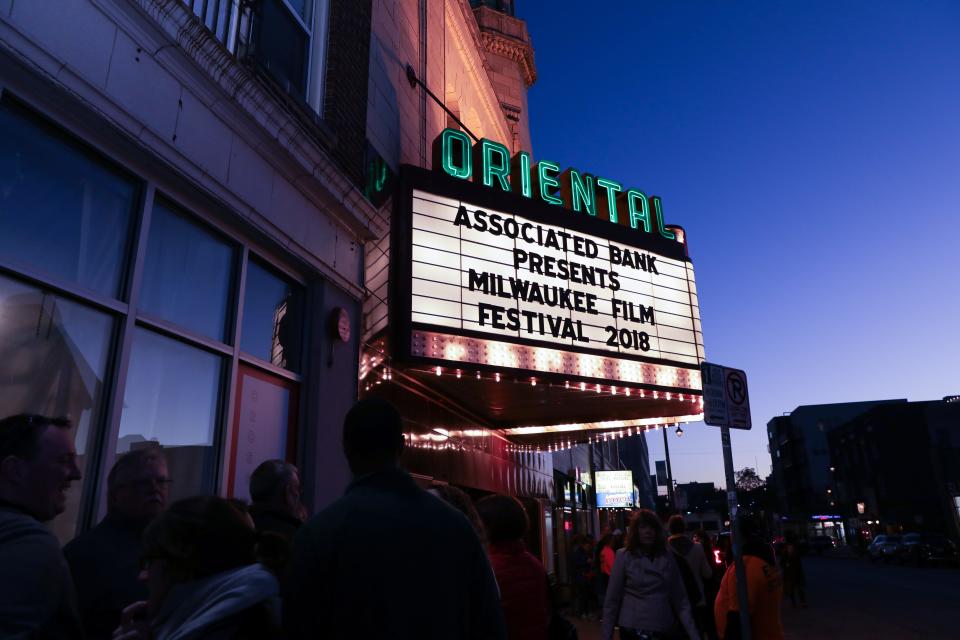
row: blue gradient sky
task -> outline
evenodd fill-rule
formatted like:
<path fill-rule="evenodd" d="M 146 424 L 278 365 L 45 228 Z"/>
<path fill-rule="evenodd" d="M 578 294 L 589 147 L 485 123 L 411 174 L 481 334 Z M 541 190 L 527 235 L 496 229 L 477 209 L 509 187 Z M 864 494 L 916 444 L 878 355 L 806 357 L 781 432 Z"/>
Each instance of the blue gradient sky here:
<path fill-rule="evenodd" d="M 754 431 L 733 434 L 735 467 L 758 465 L 762 475 L 770 471 L 764 424 L 771 418 L 799 405 L 898 397 L 922 401 L 960 392 L 960 34 L 960 2 L 856 1 L 832 2 L 532 2 L 517 3 L 533 39 L 539 78 L 528 95 L 535 156 L 617 180 L 663 198 L 666 220 L 686 227 L 696 269 L 708 360 L 745 369 L 749 375 Z M 670 442 L 675 480 L 723 482 L 719 430 L 698 423 Z M 662 458 L 662 438 L 648 437 L 652 459 Z"/>

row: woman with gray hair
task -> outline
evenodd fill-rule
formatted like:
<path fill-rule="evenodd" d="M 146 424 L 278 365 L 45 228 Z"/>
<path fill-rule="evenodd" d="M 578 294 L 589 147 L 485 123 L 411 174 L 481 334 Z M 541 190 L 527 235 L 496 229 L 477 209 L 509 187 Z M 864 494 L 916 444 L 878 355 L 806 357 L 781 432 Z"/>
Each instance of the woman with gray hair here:
<path fill-rule="evenodd" d="M 667 550 L 664 529 L 658 517 L 651 511 L 642 508 L 633 514 L 628 527 L 625 546 L 617 552 L 603 608 L 602 640 L 612 640 L 615 626 L 619 626 L 621 640 L 647 638 L 654 640 L 687 636 L 692 640 L 697 640 L 699 636 L 681 574 L 675 560 Z"/>

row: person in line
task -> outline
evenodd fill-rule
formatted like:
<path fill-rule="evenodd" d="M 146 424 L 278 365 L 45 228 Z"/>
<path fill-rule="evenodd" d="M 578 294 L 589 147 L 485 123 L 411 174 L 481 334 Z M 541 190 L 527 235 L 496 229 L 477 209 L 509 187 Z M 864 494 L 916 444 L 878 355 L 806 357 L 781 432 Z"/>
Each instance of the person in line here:
<path fill-rule="evenodd" d="M 768 640 L 782 640 L 784 636 L 780 616 L 780 606 L 783 593 L 782 579 L 776 565 L 773 549 L 767 539 L 763 525 L 756 516 L 743 516 L 741 520 L 741 533 L 744 540 L 742 553 L 747 582 L 747 592 L 752 634 L 753 638 Z M 736 565 L 732 561 L 724 574 L 714 606 L 714 614 L 719 637 L 735 639 L 741 637 L 737 584 Z"/>
<path fill-rule="evenodd" d="M 119 457 L 107 476 L 107 514 L 98 525 L 77 537 L 63 548 L 77 591 L 80 616 L 88 638 L 92 640 L 108 638 L 119 624 L 122 610 L 132 603 L 147 597 L 146 587 L 139 579 L 142 552 L 141 537 L 145 527 L 167 507 L 170 483 L 165 456 L 159 447 L 153 446 L 134 450 Z"/>
<path fill-rule="evenodd" d="M 69 420 L 28 414 L 20 414 L 0 420 L 0 576 L 0 638 L 27 638 L 76 639 L 84 636 L 77 608 L 75 588 L 58 541 L 44 525 L 66 509 L 66 494 L 73 482 L 81 479 Z"/>
<path fill-rule="evenodd" d="M 354 478 L 345 495 L 304 524 L 296 535 L 284 588 L 284 626 L 290 638 L 429 640 L 487 639 L 498 640 L 506 637 L 497 586 L 485 551 L 467 518 L 423 489 L 399 466 L 404 444 L 401 417 L 394 407 L 382 399 L 370 398 L 359 401 L 346 415 L 343 430 L 343 449 Z"/>
<path fill-rule="evenodd" d="M 249 512 L 259 533 L 267 532 L 276 533 L 290 543 L 302 524 L 301 513 L 301 486 L 299 472 L 296 466 L 283 460 L 276 459 L 265 461 L 258 466 L 251 475 L 249 482 L 249 493 L 251 500 Z"/>
<path fill-rule="evenodd" d="M 590 538 L 585 535 L 577 534 L 573 539 L 574 549 L 572 555 L 572 563 L 573 567 L 576 613 L 583 619 L 590 619 L 593 609 L 592 605 L 593 595 L 592 582 L 594 578 L 591 542 Z"/>
<path fill-rule="evenodd" d="M 143 535 L 143 578 L 148 588 L 148 600 L 132 604 L 123 611 L 120 626 L 113 635 L 114 640 L 255 640 L 280 637 L 280 611 L 279 588 L 275 577 L 255 561 L 256 536 L 247 513 L 231 500 L 210 496 L 198 496 L 177 501 L 148 526 Z"/>
<path fill-rule="evenodd" d="M 801 606 L 806 609 L 807 605 L 805 590 L 805 574 L 803 569 L 801 557 L 794 532 L 788 531 L 785 535 L 785 542 L 780 557 L 780 566 L 782 571 L 784 590 L 790 600 L 793 607 L 797 606 L 798 598 Z"/>
<path fill-rule="evenodd" d="M 301 498 L 299 471 L 296 466 L 283 460 L 273 459 L 262 462 L 252 473 L 249 481 L 250 507 L 242 507 L 249 515 L 258 534 L 258 561 L 270 570 L 282 581 L 285 574 L 293 538 L 303 521 L 303 505 Z"/>
<path fill-rule="evenodd" d="M 523 539 L 529 528 L 528 516 L 521 503 L 514 497 L 502 495 L 493 495 L 482 498 L 476 506 L 487 533 L 489 556 L 500 592 L 500 598 L 507 629 L 507 637 L 511 640 L 546 640 L 551 612 L 547 589 L 547 574 L 541 562 L 527 550 Z"/>
<path fill-rule="evenodd" d="M 461 513 L 468 519 L 481 542 L 485 547 L 487 542 L 486 533 L 483 523 L 470 497 L 462 490 L 455 486 L 448 484 L 438 484 L 427 489 L 429 493 L 441 499 Z"/>
<path fill-rule="evenodd" d="M 703 547 L 692 540 L 686 534 L 686 524 L 682 515 L 677 514 L 670 517 L 667 524 L 670 535 L 668 539 L 668 545 L 681 561 L 685 562 L 696 588 L 696 602 L 691 602 L 695 621 L 701 633 L 706 633 L 709 626 L 708 618 L 712 617 L 705 598 L 705 581 L 712 577 L 712 571 L 705 554 Z"/>
<path fill-rule="evenodd" d="M 709 565 L 711 569 L 711 576 L 704 580 L 704 596 L 706 605 L 707 621 L 706 637 L 710 640 L 717 640 L 716 624 L 714 618 L 713 607 L 719 588 L 720 582 L 723 576 L 723 565 L 717 559 L 711 537 L 704 529 L 698 529 L 693 535 L 693 540 L 702 546 Z"/>
<path fill-rule="evenodd" d="M 597 544 L 595 559 L 597 568 L 597 594 L 601 607 L 605 600 L 609 582 L 615 558 L 615 552 L 613 547 L 614 541 L 613 533 L 607 533 L 601 537 Z"/>
<path fill-rule="evenodd" d="M 699 640 L 700 636 L 697 630 L 678 565 L 667 549 L 666 536 L 659 518 L 651 510 L 641 509 L 632 514 L 628 528 L 625 547 L 617 552 L 604 606 L 601 638 L 612 640 L 615 626 L 619 626 L 621 640 L 632 640 L 643 637 L 663 638 L 670 636 L 678 625 L 690 640 Z"/>

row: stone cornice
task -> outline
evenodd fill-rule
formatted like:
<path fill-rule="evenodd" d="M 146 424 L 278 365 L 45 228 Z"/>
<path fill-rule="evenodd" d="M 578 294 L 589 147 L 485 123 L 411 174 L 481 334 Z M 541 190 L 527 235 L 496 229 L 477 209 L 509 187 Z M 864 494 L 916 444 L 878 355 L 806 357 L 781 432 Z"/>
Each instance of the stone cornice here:
<path fill-rule="evenodd" d="M 253 71 L 237 61 L 181 0 L 98 0 L 100 6 L 113 5 L 114 13 L 134 8 L 150 17 L 168 42 L 154 50 L 156 58 L 192 90 L 210 100 L 210 105 L 227 124 L 238 131 L 249 130 L 250 118 L 260 127 L 269 144 L 257 148 L 279 168 L 286 166 L 286 170 L 309 198 L 359 236 L 379 235 L 386 231 L 385 220 L 341 171 L 323 147 L 325 134 L 321 129 L 306 122 L 303 116 L 277 98 L 269 86 Z M 172 41 L 176 46 L 176 51 L 167 50 Z"/>
<path fill-rule="evenodd" d="M 537 80 L 537 74 L 532 47 L 527 43 L 489 31 L 483 30 L 481 34 L 483 45 L 486 51 L 509 58 L 518 64 L 524 76 L 525 83 L 528 88 Z"/>

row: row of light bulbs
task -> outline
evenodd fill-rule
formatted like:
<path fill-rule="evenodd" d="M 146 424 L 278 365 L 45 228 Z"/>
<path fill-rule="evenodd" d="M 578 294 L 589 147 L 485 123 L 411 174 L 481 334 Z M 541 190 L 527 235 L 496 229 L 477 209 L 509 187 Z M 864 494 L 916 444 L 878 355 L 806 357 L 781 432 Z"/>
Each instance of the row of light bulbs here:
<path fill-rule="evenodd" d="M 660 428 L 668 429 L 670 425 L 655 425 L 644 428 L 629 428 L 616 431 L 606 432 L 600 435 L 589 437 L 586 442 L 578 442 L 569 440 L 547 446 L 543 448 L 539 445 L 507 445 L 507 451 L 513 453 L 535 453 L 546 452 L 550 453 L 569 450 L 576 446 L 587 444 L 591 445 L 637 435 L 645 431 Z M 676 423 L 676 429 L 675 433 L 677 437 L 683 437 L 684 431 L 680 424 Z"/>
<path fill-rule="evenodd" d="M 598 394 L 604 393 L 604 387 L 600 383 L 574 382 L 572 385 L 569 380 L 564 382 L 564 388 L 585 391 L 592 391 Z M 686 395 L 681 393 L 663 392 L 663 398 L 671 401 L 675 395 L 678 400 L 683 401 L 688 400 L 692 403 L 698 403 L 702 406 L 704 401 L 693 394 Z M 629 387 L 619 387 L 611 384 L 608 388 L 610 395 L 623 395 L 629 397 L 635 392 Z M 435 365 L 434 370 L 435 375 L 439 377 L 444 375 L 443 367 Z M 461 369 L 455 369 L 452 374 L 459 380 L 465 375 Z M 501 382 L 503 376 L 498 372 L 494 372 L 492 379 L 496 382 Z M 528 380 L 530 385 L 536 387 L 539 383 L 537 377 L 532 377 Z M 650 396 L 654 399 L 660 399 L 661 392 L 654 390 Z M 647 397 L 644 389 L 635 391 L 641 398 Z M 482 373 L 478 371 L 474 374 L 477 380 L 483 380 Z"/>

